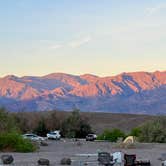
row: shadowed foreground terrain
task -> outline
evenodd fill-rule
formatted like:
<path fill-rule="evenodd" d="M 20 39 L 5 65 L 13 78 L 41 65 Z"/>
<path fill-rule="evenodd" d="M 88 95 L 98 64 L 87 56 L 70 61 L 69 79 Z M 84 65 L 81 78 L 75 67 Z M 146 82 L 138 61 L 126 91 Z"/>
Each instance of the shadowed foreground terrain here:
<path fill-rule="evenodd" d="M 81 166 L 88 162 L 88 164 L 86 165 L 93 166 L 97 166 L 98 164 L 96 155 L 99 150 L 108 152 L 112 153 L 117 151 L 121 151 L 128 154 L 136 154 L 138 160 L 142 160 L 149 159 L 151 162 L 152 166 L 160 166 L 162 162 L 157 159 L 160 158 L 161 153 L 164 153 L 166 148 L 166 144 L 140 144 L 136 145 L 136 148 L 132 149 L 120 149 L 116 148 L 116 144 L 108 142 L 88 142 L 84 140 L 80 140 L 80 143 L 70 140 L 66 139 L 63 139 L 59 141 L 48 141 L 48 146 L 40 148 L 39 152 L 31 153 L 10 153 L 8 154 L 12 154 L 15 160 L 14 162 L 14 166 L 37 166 L 37 160 L 40 158 L 46 158 L 50 160 L 50 162 L 51 166 L 59 166 L 60 160 L 64 157 L 70 157 L 72 160 L 72 166 Z M 93 156 L 89 157 L 85 154 L 93 154 Z"/>

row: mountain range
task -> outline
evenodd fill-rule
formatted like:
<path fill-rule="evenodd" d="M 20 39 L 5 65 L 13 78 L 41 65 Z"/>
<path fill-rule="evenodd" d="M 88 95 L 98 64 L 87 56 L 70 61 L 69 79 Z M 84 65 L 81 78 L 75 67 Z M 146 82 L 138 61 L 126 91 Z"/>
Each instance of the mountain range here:
<path fill-rule="evenodd" d="M 89 74 L 79 75 L 81 76 L 67 74 L 63 73 L 55 73 L 39 77 L 35 76 L 30 76 L 18 77 L 13 75 L 9 75 L 2 78 L 0 78 L 0 107 L 4 107 L 11 111 L 35 111 L 58 110 L 62 110 L 69 111 L 74 108 L 78 108 L 82 111 L 99 112 L 125 113 L 142 114 L 166 114 L 166 71 L 157 71 L 152 73 L 146 72 L 142 72 L 122 73 L 115 76 L 101 77 Z"/>

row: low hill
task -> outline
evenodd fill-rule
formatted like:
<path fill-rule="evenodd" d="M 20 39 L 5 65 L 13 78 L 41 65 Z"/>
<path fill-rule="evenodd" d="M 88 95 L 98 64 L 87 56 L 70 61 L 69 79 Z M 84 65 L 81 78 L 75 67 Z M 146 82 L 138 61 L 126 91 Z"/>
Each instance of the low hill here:
<path fill-rule="evenodd" d="M 109 129 L 118 128 L 126 132 L 129 132 L 132 128 L 137 127 L 148 121 L 154 120 L 157 116 L 146 115 L 128 114 L 107 113 L 105 113 L 99 112 L 101 113 L 95 112 L 81 112 L 81 116 L 83 116 L 89 123 L 92 127 L 93 129 L 96 133 L 100 133 L 104 131 L 105 129 Z M 27 129 L 28 128 L 31 129 L 35 127 L 39 121 L 39 119 L 43 118 L 47 120 L 46 121 L 48 127 L 50 123 L 54 123 L 52 117 L 49 121 L 50 115 L 55 119 L 55 123 L 56 123 L 56 119 L 58 119 L 58 121 L 63 122 L 65 118 L 67 118 L 71 113 L 72 112 L 58 111 L 46 111 L 42 112 L 26 112 L 16 113 L 17 115 L 20 114 L 21 119 L 27 120 L 26 121 L 26 125 L 28 125 Z M 54 113 L 54 115 L 51 114 Z"/>
<path fill-rule="evenodd" d="M 122 130 L 126 132 L 129 132 L 132 128 L 137 127 L 149 121 L 153 120 L 158 117 L 156 116 L 142 115 L 128 114 L 124 114 L 100 113 L 87 113 L 86 115 L 83 113 L 84 116 L 88 117 L 90 123 L 92 127 L 97 133 L 101 133 L 102 131 L 106 129 L 110 129 L 117 128 Z"/>

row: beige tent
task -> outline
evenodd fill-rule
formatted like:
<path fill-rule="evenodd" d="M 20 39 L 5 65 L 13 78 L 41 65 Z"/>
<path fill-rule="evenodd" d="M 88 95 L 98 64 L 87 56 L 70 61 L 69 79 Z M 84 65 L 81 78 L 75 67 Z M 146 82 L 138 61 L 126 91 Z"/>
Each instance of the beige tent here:
<path fill-rule="evenodd" d="M 136 140 L 134 136 L 129 136 L 126 138 L 124 138 L 126 139 L 122 142 L 128 144 L 132 144 L 136 142 Z"/>

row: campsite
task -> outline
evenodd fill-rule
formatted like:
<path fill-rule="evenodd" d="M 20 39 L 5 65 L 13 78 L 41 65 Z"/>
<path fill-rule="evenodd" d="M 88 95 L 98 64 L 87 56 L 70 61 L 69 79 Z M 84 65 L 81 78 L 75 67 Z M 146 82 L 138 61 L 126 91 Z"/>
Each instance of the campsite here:
<path fill-rule="evenodd" d="M 25 114 L 21 113 L 21 121 L 19 120 L 20 114 L 13 114 L 1 109 L 1 125 L 0 146 L 1 150 L 0 159 L 0 164 L 5 164 L 3 159 L 4 155 L 11 155 L 9 159 L 11 164 L 14 166 L 36 166 L 42 164 L 39 164 L 41 160 L 45 159 L 50 166 L 57 166 L 62 164 L 63 159 L 69 161 L 70 165 L 77 166 L 87 165 L 91 166 L 95 166 L 99 165 L 99 158 L 100 154 L 107 154 L 107 158 L 109 158 L 109 162 L 112 162 L 112 155 L 114 165 L 111 166 L 116 166 L 118 161 L 119 166 L 129 166 L 123 163 L 128 160 L 124 157 L 130 154 L 134 163 L 145 163 L 149 162 L 150 165 L 145 165 L 148 166 L 161 166 L 162 160 L 165 162 L 166 158 L 161 159 L 161 156 L 164 156 L 166 147 L 165 132 L 165 117 L 158 117 L 156 116 L 154 120 L 148 119 L 144 125 L 131 129 L 131 131 L 125 132 L 117 128 L 103 130 L 103 132 L 95 132 L 92 122 L 88 123 L 87 119 L 84 119 L 82 114 L 78 110 L 74 110 L 69 114 L 67 114 L 59 129 L 62 129 L 59 134 L 59 130 L 52 130 L 52 132 L 46 133 L 52 129 L 47 128 L 47 121 L 44 120 L 50 116 L 44 114 L 42 121 L 36 121 L 37 127 L 33 129 L 34 134 L 29 134 L 30 130 L 25 133 L 23 129 L 29 127 L 21 125 L 28 121 L 22 117 L 26 115 L 40 115 L 33 113 Z M 128 122 L 132 122 L 134 117 L 142 120 L 143 116 L 130 115 L 128 118 Z M 110 115 L 110 122 L 122 115 Z M 106 118 L 100 118 L 100 124 L 106 123 Z M 50 112 L 50 115 L 54 115 L 54 118 L 58 116 L 56 112 Z M 25 117 L 29 119 L 30 124 L 35 121 L 27 116 Z M 113 156 L 121 154 L 120 159 Z M 145 166 L 139 164 L 133 166 Z M 108 114 L 104 117 L 108 118 Z M 121 126 L 125 126 L 122 122 Z M 82 137 L 84 133 L 86 137 Z M 161 133 L 156 135 L 159 131 Z M 22 136 L 20 133 L 22 130 Z M 125 120 L 126 123 L 127 118 Z M 118 128 L 119 122 L 117 126 Z"/>
<path fill-rule="evenodd" d="M 54 141 L 56 140 L 51 140 L 47 141 L 48 145 L 49 146 L 41 146 L 39 150 L 37 152 L 31 153 L 1 153 L 1 155 L 4 154 L 10 154 L 13 156 L 14 160 L 13 165 L 16 166 L 37 166 L 37 160 L 40 158 L 45 158 L 49 160 L 51 166 L 60 166 L 60 162 L 62 158 L 66 157 L 71 159 L 72 163 L 70 164 L 73 166 L 81 166 L 85 165 L 92 166 L 97 166 L 98 164 L 97 158 L 97 154 L 100 150 L 101 151 L 112 153 L 117 152 L 122 152 L 128 154 L 136 154 L 136 158 L 139 160 L 150 160 L 152 166 L 161 166 L 161 162 L 159 159 L 161 156 L 161 154 L 165 153 L 166 145 L 166 144 L 152 143 L 137 143 L 133 145 L 135 146 L 128 148 L 122 148 L 118 147 L 118 143 L 112 143 L 105 141 L 87 141 L 84 139 L 82 139 L 75 141 L 71 139 L 60 139 L 62 140 Z"/>
<path fill-rule="evenodd" d="M 0 166 L 59 166 L 63 165 L 80 166 L 166 166 L 166 0 L 132 0 L 37 0 L 0 0 L 0 99 Z"/>

